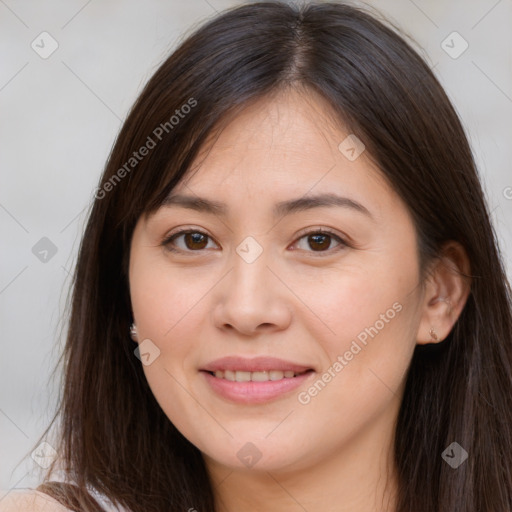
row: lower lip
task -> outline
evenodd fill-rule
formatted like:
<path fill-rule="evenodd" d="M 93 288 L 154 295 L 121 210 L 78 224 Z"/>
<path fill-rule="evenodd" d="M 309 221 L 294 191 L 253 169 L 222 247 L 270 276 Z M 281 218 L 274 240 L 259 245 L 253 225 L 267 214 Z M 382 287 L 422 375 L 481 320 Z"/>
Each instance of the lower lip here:
<path fill-rule="evenodd" d="M 228 400 L 242 404 L 258 404 L 265 403 L 278 398 L 290 392 L 298 387 L 313 375 L 313 370 L 292 378 L 284 378 L 279 380 L 273 381 L 256 382 L 252 381 L 246 382 L 238 382 L 216 377 L 205 371 L 201 371 L 214 392 Z"/>

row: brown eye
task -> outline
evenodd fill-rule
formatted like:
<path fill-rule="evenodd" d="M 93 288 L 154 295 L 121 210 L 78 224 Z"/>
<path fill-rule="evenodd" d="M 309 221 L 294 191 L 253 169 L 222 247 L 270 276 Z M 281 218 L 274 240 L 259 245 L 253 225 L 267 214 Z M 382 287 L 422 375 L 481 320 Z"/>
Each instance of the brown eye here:
<path fill-rule="evenodd" d="M 178 252 L 178 251 L 185 252 L 198 252 L 210 248 L 209 243 L 213 243 L 208 235 L 199 231 L 189 230 L 183 230 L 185 231 L 180 231 L 170 236 L 161 243 L 167 250 Z"/>
<path fill-rule="evenodd" d="M 183 235 L 184 237 L 185 244 L 187 248 L 193 250 L 204 249 L 207 244 L 207 239 L 208 237 L 202 234 L 197 232 L 187 233 Z"/>
<path fill-rule="evenodd" d="M 331 243 L 331 238 L 329 235 L 321 234 L 314 234 L 308 236 L 308 243 L 310 247 L 316 251 L 317 250 L 322 251 L 328 249 Z"/>
<path fill-rule="evenodd" d="M 295 245 L 298 248 L 306 252 L 321 253 L 325 253 L 340 249 L 349 245 L 337 235 L 328 231 L 317 230 L 306 234 L 299 238 Z"/>

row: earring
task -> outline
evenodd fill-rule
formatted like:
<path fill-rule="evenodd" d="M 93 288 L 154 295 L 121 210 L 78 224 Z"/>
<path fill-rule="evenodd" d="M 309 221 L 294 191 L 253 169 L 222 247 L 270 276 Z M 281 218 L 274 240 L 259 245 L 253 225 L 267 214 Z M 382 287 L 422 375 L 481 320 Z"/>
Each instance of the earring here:
<path fill-rule="evenodd" d="M 438 341 L 438 336 L 434 328 L 432 326 L 429 332 L 432 339 L 432 341 Z"/>
<path fill-rule="evenodd" d="M 130 335 L 132 340 L 136 342 L 138 339 L 136 326 L 133 322 L 130 327 Z"/>

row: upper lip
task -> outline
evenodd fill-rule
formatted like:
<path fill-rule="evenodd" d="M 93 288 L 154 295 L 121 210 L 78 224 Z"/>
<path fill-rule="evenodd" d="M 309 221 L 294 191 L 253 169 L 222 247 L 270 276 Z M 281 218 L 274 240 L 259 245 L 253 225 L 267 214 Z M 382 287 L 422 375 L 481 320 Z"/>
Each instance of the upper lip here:
<path fill-rule="evenodd" d="M 210 372 L 230 370 L 231 371 L 240 371 L 255 372 L 276 370 L 281 371 L 292 371 L 296 373 L 301 373 L 312 369 L 311 367 L 272 357 L 262 357 L 248 358 L 237 356 L 228 356 L 212 361 L 200 369 Z"/>

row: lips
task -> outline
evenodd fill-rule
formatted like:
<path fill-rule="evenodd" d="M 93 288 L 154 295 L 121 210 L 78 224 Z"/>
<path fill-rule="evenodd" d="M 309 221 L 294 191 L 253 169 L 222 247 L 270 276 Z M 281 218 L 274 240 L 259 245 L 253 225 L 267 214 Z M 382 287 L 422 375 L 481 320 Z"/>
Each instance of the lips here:
<path fill-rule="evenodd" d="M 284 396 L 305 382 L 314 372 L 314 368 L 280 359 L 269 357 L 259 357 L 251 359 L 239 357 L 226 357 L 214 361 L 201 368 L 201 372 L 205 377 L 206 381 L 212 390 L 223 398 L 233 402 L 244 404 L 261 404 Z"/>

